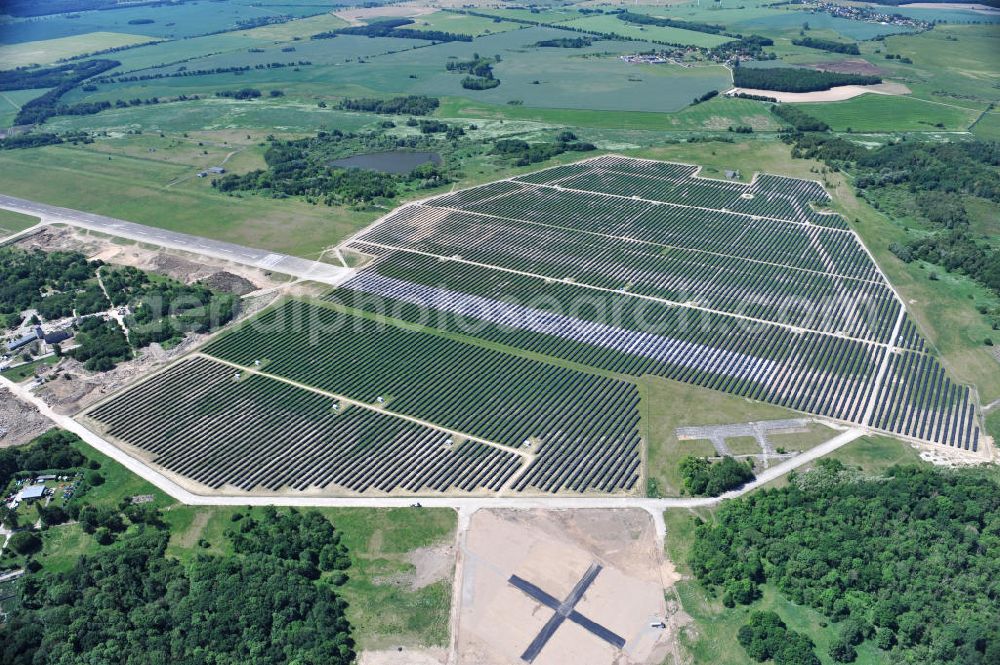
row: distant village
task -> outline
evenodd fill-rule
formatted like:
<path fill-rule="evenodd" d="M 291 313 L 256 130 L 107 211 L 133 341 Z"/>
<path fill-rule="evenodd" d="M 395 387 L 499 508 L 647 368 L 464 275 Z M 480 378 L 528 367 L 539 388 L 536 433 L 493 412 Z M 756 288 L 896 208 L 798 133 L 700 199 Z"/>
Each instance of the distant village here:
<path fill-rule="evenodd" d="M 817 10 L 825 12 L 835 17 L 871 23 L 909 27 L 918 30 L 927 30 L 933 25 L 929 22 L 895 13 L 886 13 L 870 7 L 862 6 L 849 6 L 823 1 L 814 3 L 802 3 Z"/>

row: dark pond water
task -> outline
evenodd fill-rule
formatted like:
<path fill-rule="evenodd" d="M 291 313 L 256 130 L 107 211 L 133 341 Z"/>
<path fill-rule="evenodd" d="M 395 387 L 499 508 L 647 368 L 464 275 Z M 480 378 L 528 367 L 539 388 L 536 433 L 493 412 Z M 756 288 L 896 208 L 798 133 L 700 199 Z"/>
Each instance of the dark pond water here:
<path fill-rule="evenodd" d="M 408 173 L 418 166 L 430 162 L 441 164 L 441 158 L 437 153 L 427 152 L 411 152 L 393 151 L 358 155 L 332 161 L 330 165 L 345 168 L 357 168 L 395 174 L 401 174 Z"/>

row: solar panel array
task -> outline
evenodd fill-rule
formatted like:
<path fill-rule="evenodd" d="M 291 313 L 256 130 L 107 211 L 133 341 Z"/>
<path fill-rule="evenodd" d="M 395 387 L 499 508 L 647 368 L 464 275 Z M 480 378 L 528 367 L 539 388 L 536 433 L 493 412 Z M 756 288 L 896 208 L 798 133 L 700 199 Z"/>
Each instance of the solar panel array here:
<path fill-rule="evenodd" d="M 761 174 L 748 183 L 697 177 L 698 167 L 608 155 L 438 197 L 400 209 L 354 240 L 353 249 L 376 257 L 374 263 L 329 297 L 354 307 L 370 308 L 372 295 L 403 318 L 425 316 L 428 307 L 482 320 L 475 334 L 483 339 L 635 376 L 652 373 L 920 440 L 977 451 L 980 423 L 970 389 L 951 382 L 862 243 L 840 216 L 819 209 L 831 199 L 818 182 Z"/>
<path fill-rule="evenodd" d="M 398 209 L 352 241 L 351 249 L 374 257 L 370 264 L 319 302 L 288 301 L 208 344 L 202 353 L 113 398 L 86 414 L 101 428 L 168 469 L 214 488 L 403 493 L 452 492 L 629 492 L 637 489 L 642 453 L 637 377 L 656 375 L 928 442 L 977 451 L 980 419 L 970 389 L 951 382 L 866 250 L 841 217 L 819 210 L 830 198 L 817 182 L 761 174 L 750 183 L 700 178 L 694 166 L 608 156 L 550 169 L 437 197 Z"/>

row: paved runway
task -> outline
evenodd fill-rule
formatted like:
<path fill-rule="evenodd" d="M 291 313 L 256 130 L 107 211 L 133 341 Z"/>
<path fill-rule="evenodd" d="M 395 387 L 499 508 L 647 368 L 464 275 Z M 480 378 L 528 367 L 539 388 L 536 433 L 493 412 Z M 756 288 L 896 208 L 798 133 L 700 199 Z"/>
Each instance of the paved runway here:
<path fill-rule="evenodd" d="M 100 215 L 54 206 L 6 195 L 0 195 L 0 208 L 39 217 L 43 223 L 62 223 L 128 239 L 226 260 L 293 277 L 334 285 L 339 283 L 354 273 L 351 269 L 301 258 L 204 238 L 188 234 L 165 230 Z"/>

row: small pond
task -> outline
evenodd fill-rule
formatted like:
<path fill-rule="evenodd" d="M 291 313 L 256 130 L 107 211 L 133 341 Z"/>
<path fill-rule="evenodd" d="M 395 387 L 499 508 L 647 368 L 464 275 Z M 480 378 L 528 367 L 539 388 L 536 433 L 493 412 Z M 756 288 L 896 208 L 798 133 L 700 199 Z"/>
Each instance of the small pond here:
<path fill-rule="evenodd" d="M 404 174 L 423 164 L 430 162 L 438 165 L 442 161 L 440 155 L 430 152 L 414 152 L 392 151 L 386 152 L 356 155 L 332 161 L 331 166 L 346 168 L 357 168 L 395 174 Z"/>

